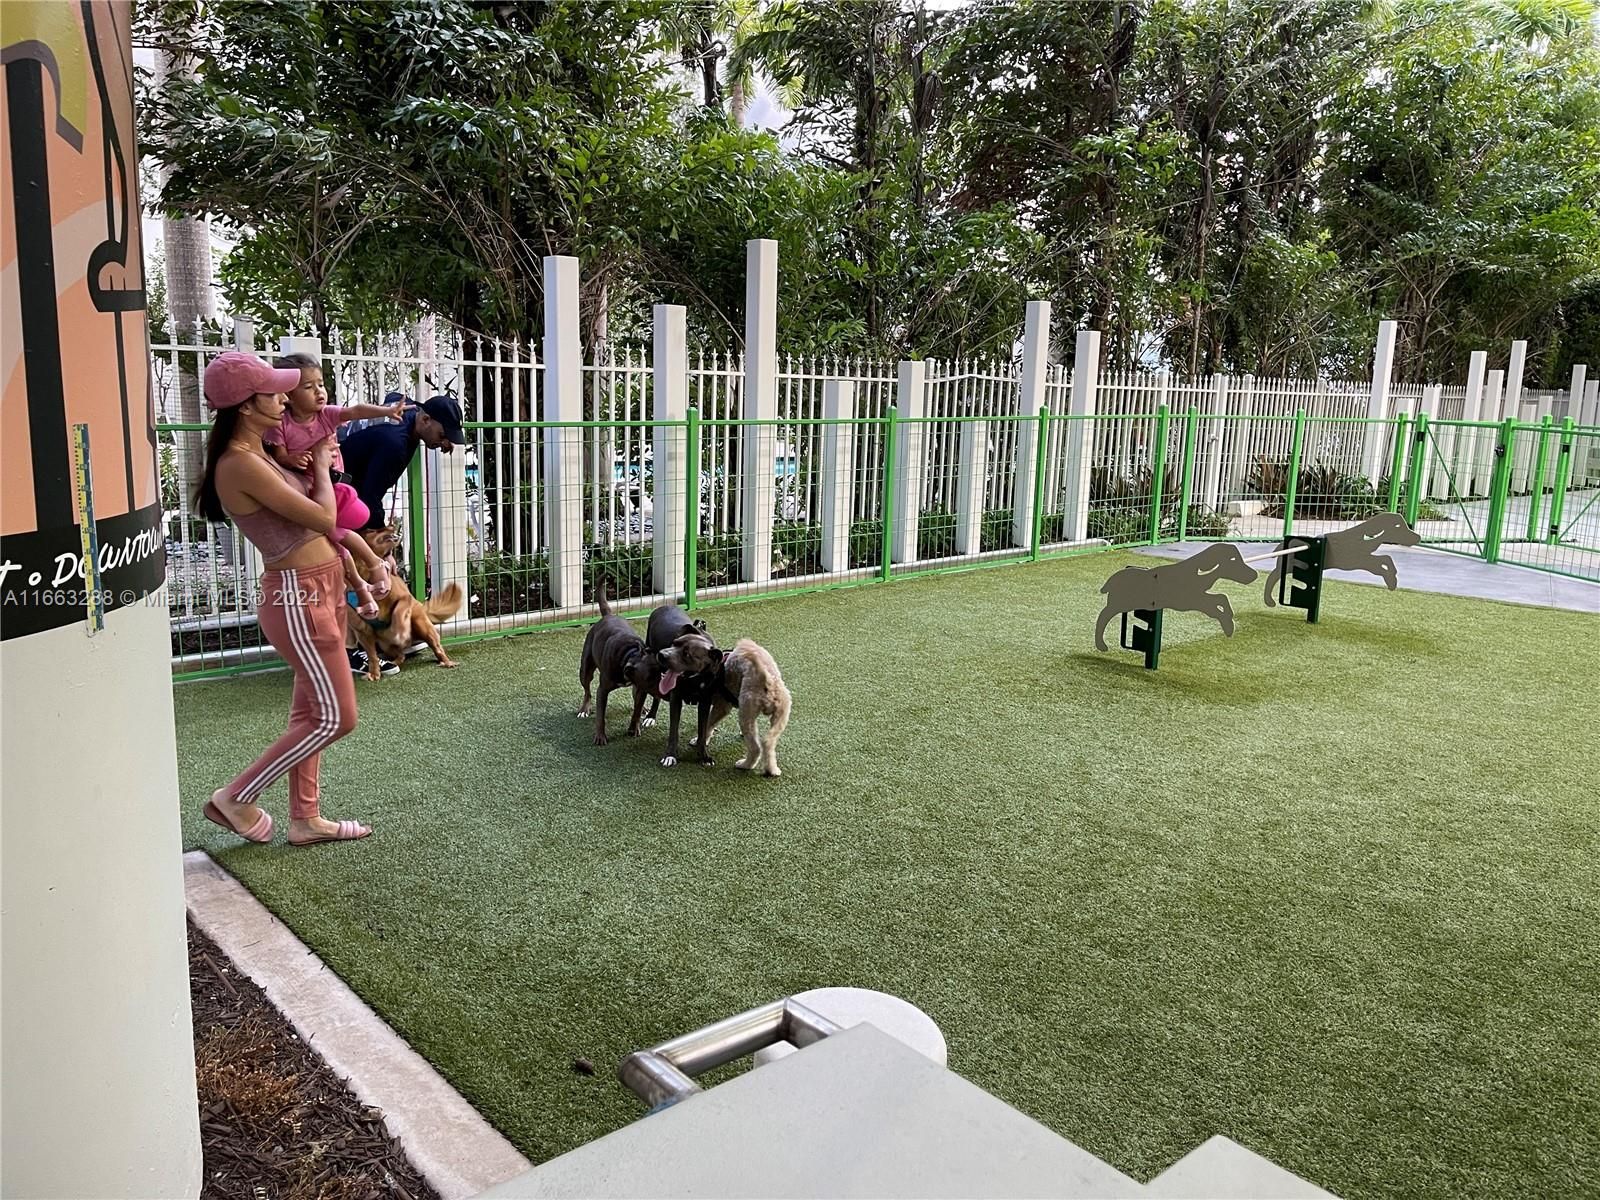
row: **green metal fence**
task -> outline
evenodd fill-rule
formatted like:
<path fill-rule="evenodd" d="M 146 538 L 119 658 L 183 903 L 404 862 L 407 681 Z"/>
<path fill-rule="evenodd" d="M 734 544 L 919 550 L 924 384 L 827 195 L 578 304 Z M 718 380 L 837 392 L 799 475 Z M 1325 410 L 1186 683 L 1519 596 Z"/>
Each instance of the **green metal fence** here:
<path fill-rule="evenodd" d="M 1600 429 L 1563 425 L 1445 421 L 1405 413 L 1385 421 L 1321 415 L 1202 414 L 1195 408 L 1115 415 L 1012 414 L 905 419 L 893 406 L 849 418 L 791 416 L 763 422 L 689 414 L 681 421 L 647 421 L 642 398 L 618 419 L 560 423 L 528 421 L 469 422 L 464 454 L 419 454 L 389 511 L 401 533 L 400 567 L 419 598 L 461 586 L 461 607 L 444 620 L 447 641 L 590 621 L 602 585 L 620 611 L 639 613 L 668 598 L 698 609 L 763 596 L 884 583 L 908 577 L 1185 540 L 1267 541 L 1328 531 L 1381 511 L 1403 512 L 1429 548 L 1600 582 Z M 197 524 L 184 495 L 193 481 L 180 478 L 169 497 L 169 602 L 175 677 L 186 679 L 253 669 L 275 656 L 254 623 L 253 591 L 260 560 L 227 529 Z M 159 435 L 180 462 L 206 426 L 161 425 Z"/>

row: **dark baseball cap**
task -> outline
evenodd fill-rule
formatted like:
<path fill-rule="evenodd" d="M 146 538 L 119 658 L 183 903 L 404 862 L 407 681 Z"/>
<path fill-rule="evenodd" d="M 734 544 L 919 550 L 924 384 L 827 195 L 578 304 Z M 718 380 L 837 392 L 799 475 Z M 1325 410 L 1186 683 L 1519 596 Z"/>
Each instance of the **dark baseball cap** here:
<path fill-rule="evenodd" d="M 457 446 L 465 446 L 466 440 L 462 426 L 463 414 L 460 405 L 449 396 L 437 395 L 420 404 L 421 409 L 441 425 L 444 435 L 448 441 Z"/>

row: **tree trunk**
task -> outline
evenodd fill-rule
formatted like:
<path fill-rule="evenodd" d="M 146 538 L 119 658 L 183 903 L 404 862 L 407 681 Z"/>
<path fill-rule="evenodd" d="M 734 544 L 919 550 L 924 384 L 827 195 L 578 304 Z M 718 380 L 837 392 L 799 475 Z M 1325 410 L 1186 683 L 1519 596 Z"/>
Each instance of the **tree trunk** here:
<path fill-rule="evenodd" d="M 747 102 L 745 88 L 742 81 L 737 78 L 730 80 L 728 92 L 729 100 L 729 112 L 730 120 L 734 128 L 740 129 L 744 128 L 744 116 Z"/>
<path fill-rule="evenodd" d="M 173 327 L 174 345 L 194 337 L 197 330 L 215 319 L 216 313 L 212 285 L 213 276 L 209 222 L 203 218 L 167 218 L 163 218 L 163 243 L 167 284 L 168 309 Z M 204 422 L 199 355 L 177 355 L 177 421 L 186 425 Z M 179 476 L 185 490 L 191 494 L 204 469 L 205 437 L 201 433 L 177 434 Z M 192 70 L 188 64 L 163 51 L 157 63 L 160 79 Z"/>
<path fill-rule="evenodd" d="M 702 55 L 700 59 L 700 69 L 702 78 L 703 100 L 703 108 L 721 110 L 721 92 L 717 70 L 718 55 L 709 47 L 702 47 Z"/>

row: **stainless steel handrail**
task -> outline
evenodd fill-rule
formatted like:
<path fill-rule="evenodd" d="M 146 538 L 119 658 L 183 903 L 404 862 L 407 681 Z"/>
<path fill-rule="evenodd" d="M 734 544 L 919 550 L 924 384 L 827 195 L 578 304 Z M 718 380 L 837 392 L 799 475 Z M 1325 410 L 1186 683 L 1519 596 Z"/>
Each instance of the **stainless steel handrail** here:
<path fill-rule="evenodd" d="M 772 1002 L 629 1056 L 618 1068 L 618 1078 L 651 1107 L 683 1099 L 702 1090 L 693 1077 L 783 1040 L 801 1049 L 841 1030 L 840 1026 L 790 997 Z"/>

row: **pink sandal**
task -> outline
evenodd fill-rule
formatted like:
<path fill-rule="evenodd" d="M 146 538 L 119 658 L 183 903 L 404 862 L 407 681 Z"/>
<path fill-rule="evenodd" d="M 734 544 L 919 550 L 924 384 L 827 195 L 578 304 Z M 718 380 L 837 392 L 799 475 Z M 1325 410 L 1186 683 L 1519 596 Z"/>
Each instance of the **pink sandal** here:
<path fill-rule="evenodd" d="M 332 834 L 323 834 L 304 839 L 288 838 L 289 845 L 306 846 L 327 842 L 351 840 L 359 840 L 371 835 L 372 830 L 355 820 L 339 820 L 336 832 Z"/>
<path fill-rule="evenodd" d="M 267 843 L 271 841 L 273 824 L 273 820 L 270 814 L 260 810 L 259 818 L 248 831 L 239 831 L 230 823 L 215 802 L 208 800 L 203 810 L 204 817 L 234 834 L 254 843 Z"/>

